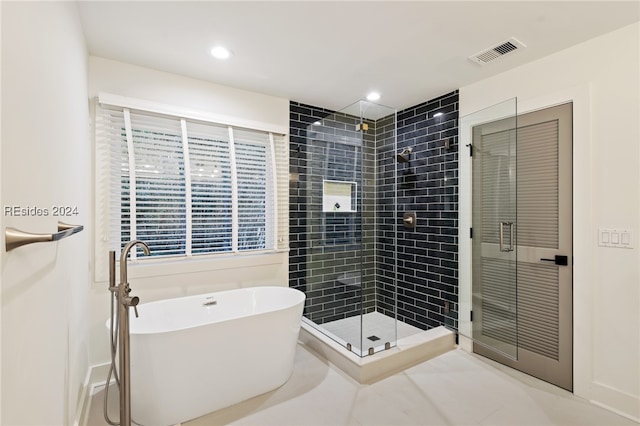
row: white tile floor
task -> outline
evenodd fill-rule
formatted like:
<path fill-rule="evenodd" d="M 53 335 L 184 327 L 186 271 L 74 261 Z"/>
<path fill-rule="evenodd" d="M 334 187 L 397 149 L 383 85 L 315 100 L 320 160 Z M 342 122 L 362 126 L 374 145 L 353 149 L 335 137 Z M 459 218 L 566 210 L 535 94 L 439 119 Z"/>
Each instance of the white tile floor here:
<path fill-rule="evenodd" d="M 317 356 L 303 345 L 299 343 L 293 374 L 286 384 L 271 392 L 183 424 L 184 426 L 243 425 L 293 425 L 494 425 L 568 425 L 593 426 L 638 425 L 629 420 L 591 404 L 563 390 L 485 359 L 458 349 L 370 385 L 361 385 Z M 94 394 L 88 426 L 106 426 L 102 416 L 102 392 Z"/>

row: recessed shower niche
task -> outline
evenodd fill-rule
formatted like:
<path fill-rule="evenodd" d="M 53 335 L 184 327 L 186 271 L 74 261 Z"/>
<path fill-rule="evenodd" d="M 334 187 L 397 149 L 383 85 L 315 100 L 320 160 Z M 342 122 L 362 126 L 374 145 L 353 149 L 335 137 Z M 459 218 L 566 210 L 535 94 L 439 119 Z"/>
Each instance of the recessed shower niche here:
<path fill-rule="evenodd" d="M 332 180 L 323 180 L 323 212 L 354 212 L 357 198 L 357 183 L 353 182 Z"/>

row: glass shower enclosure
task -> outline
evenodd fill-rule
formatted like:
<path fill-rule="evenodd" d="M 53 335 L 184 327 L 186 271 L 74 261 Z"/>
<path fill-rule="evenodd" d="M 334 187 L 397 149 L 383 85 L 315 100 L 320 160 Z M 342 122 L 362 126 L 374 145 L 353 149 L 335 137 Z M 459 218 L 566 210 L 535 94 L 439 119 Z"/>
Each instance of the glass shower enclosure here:
<path fill-rule="evenodd" d="M 395 285 L 396 264 L 395 243 L 398 213 L 394 185 L 383 184 L 396 179 L 396 109 L 361 100 L 339 111 L 331 113 L 307 126 L 304 157 L 306 167 L 298 175 L 299 185 L 304 188 L 303 202 L 306 209 L 304 239 L 304 261 L 303 276 L 297 287 L 307 295 L 303 321 L 318 330 L 358 356 L 366 356 L 395 346 L 397 338 L 396 315 L 397 300 Z"/>

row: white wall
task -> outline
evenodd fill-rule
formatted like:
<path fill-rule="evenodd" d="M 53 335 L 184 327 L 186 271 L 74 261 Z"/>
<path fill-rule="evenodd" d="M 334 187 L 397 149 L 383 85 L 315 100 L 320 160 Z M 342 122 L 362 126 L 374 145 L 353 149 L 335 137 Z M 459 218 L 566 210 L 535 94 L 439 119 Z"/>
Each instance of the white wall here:
<path fill-rule="evenodd" d="M 92 56 L 89 61 L 89 93 L 92 98 L 101 92 L 145 100 L 224 117 L 239 118 L 257 127 L 262 124 L 271 128 L 277 126 L 284 133 L 288 133 L 289 103 L 287 99 L 271 96 L 202 81 L 177 75 Z"/>
<path fill-rule="evenodd" d="M 574 102 L 574 364 L 574 393 L 635 419 L 640 420 L 640 136 L 638 121 L 640 114 L 640 24 L 636 23 L 537 61 L 460 89 L 460 116 L 464 116 L 512 97 L 518 97 L 518 113 L 568 101 Z M 461 133 L 460 178 L 460 230 L 470 227 L 470 162 Z M 602 228 L 625 228 L 633 230 L 635 248 L 631 250 L 598 247 L 597 229 Z M 460 275 L 461 291 L 469 291 L 471 242 L 466 232 L 460 232 Z M 468 312 L 460 312 L 461 318 L 466 318 Z"/>
<path fill-rule="evenodd" d="M 101 92 L 186 109 L 204 115 L 227 117 L 234 121 L 271 129 L 279 129 L 288 134 L 289 120 L 289 100 L 218 85 L 176 75 L 96 57 L 89 57 L 89 95 L 94 98 Z M 256 285 L 271 285 L 288 286 L 288 252 L 269 255 L 247 256 L 238 257 L 221 255 L 212 260 L 166 263 L 159 267 L 130 263 L 128 273 L 133 295 L 140 297 L 141 303 L 167 298 Z M 91 292 L 90 362 L 93 366 L 109 362 L 108 340 L 105 323 L 109 315 L 109 295 L 106 282 L 94 282 Z"/>
<path fill-rule="evenodd" d="M 87 226 L 90 222 L 90 175 L 91 153 L 87 96 L 87 54 L 76 5 L 71 3 L 2 2 L 2 147 L 2 230 L 8 226 L 39 233 L 56 232 L 58 219 Z M 2 245 L 2 353 L 2 411 L 0 423 L 9 425 L 28 424 L 69 424 L 74 418 L 80 390 L 88 368 L 88 319 L 90 230 L 86 230 L 59 242 L 28 245 L 7 253 L 4 249 L 4 231 Z M 5 213 L 4 206 L 15 206 L 47 208 L 50 214 L 40 217 L 13 217 Z M 77 206 L 78 216 L 60 218 L 52 216 L 52 205 Z"/>

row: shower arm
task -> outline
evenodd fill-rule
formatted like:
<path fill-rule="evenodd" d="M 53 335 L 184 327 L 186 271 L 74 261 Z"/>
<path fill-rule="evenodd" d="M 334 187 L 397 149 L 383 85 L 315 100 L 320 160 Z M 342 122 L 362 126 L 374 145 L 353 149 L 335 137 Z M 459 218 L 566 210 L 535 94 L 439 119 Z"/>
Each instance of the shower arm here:
<path fill-rule="evenodd" d="M 395 159 L 399 162 L 402 163 L 406 163 L 410 162 L 410 157 L 413 151 L 413 147 L 406 147 L 405 149 L 404 147 L 400 153 L 395 155 Z"/>

